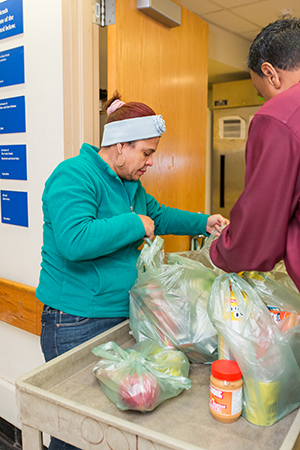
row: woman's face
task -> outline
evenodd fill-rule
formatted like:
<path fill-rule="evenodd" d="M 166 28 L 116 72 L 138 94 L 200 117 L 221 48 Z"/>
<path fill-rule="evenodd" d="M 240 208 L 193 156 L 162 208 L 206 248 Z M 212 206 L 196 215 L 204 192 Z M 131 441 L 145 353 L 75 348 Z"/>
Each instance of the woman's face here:
<path fill-rule="evenodd" d="M 118 175 L 121 179 L 125 179 L 129 181 L 137 181 L 147 170 L 147 169 L 153 165 L 153 155 L 157 148 L 160 139 L 158 136 L 153 138 L 136 141 L 131 144 L 126 143 L 117 145 L 122 145 L 122 153 L 125 159 L 125 163 L 123 167 L 116 167 L 116 171 Z M 122 160 L 121 156 L 119 159 Z"/>

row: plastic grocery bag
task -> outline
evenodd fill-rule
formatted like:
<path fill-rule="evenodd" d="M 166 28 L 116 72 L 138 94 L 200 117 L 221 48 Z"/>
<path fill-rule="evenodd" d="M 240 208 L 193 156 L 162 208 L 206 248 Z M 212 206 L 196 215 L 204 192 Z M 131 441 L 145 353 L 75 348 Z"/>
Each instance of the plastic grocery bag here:
<path fill-rule="evenodd" d="M 269 274 L 260 272 L 244 272 L 242 276 L 254 289 L 260 298 L 267 307 L 271 316 L 280 330 L 288 340 L 297 362 L 300 368 L 300 292 L 297 293 L 286 285 L 281 283 L 280 281 L 270 277 Z"/>
<path fill-rule="evenodd" d="M 144 247 L 139 257 L 137 265 L 139 273 L 136 281 L 130 292 L 130 308 L 129 321 L 131 329 L 136 340 L 152 339 L 159 340 L 163 343 L 183 351 L 188 357 L 190 361 L 195 363 L 204 362 L 211 362 L 217 358 L 217 332 L 210 322 L 206 309 L 210 290 L 216 275 L 212 270 L 205 267 L 199 262 L 188 259 L 177 254 L 169 254 L 167 265 L 164 261 L 165 257 L 163 250 L 163 239 L 157 236 L 150 247 Z"/>
<path fill-rule="evenodd" d="M 283 260 L 280 260 L 275 266 L 272 271 L 266 273 L 269 277 L 274 279 L 285 286 L 289 288 L 298 294 L 299 294 L 299 290 L 297 288 L 295 284 L 288 274 Z"/>
<path fill-rule="evenodd" d="M 252 423 L 263 426 L 268 426 L 273 424 L 300 405 L 300 371 L 288 341 L 278 328 L 264 303 L 250 284 L 236 274 L 225 274 L 218 277 L 213 284 L 208 304 L 208 313 L 211 320 L 223 339 L 225 346 L 228 346 L 232 355 L 237 362 L 243 374 L 244 385 L 243 416 Z"/>
<path fill-rule="evenodd" d="M 192 384 L 191 380 L 187 378 L 189 371 L 189 362 L 186 356 L 181 352 L 152 341 L 146 341 L 136 344 L 129 348 L 125 349 L 120 348 L 115 342 L 110 341 L 93 349 L 93 353 L 102 358 L 99 362 L 95 364 L 93 370 L 94 374 L 99 381 L 102 390 L 109 399 L 121 410 L 134 410 L 144 412 L 151 411 L 164 401 L 180 394 L 183 389 L 189 389 Z"/>
<path fill-rule="evenodd" d="M 197 261 L 204 265 L 205 267 L 209 268 L 214 271 L 217 277 L 225 272 L 214 265 L 210 257 L 210 248 L 211 244 L 214 240 L 218 238 L 216 230 L 207 238 L 205 238 L 204 245 L 198 250 L 194 250 L 179 252 L 177 254 L 183 257 Z M 170 255 L 174 255 L 176 253 L 171 253 Z"/>

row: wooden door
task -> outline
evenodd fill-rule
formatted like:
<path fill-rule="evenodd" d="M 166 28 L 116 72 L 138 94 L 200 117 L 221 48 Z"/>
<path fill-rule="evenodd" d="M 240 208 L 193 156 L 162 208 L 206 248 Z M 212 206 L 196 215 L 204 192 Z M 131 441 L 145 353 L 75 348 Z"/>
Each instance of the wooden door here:
<path fill-rule="evenodd" d="M 108 26 L 108 97 L 117 89 L 122 96 L 123 101 L 140 101 L 146 103 L 165 119 L 167 131 L 162 138 L 155 156 L 153 166 L 141 180 L 147 191 L 163 204 L 196 212 L 204 210 L 205 200 L 206 136 L 207 104 L 208 36 L 208 24 L 186 8 L 182 7 L 182 25 L 175 28 L 169 28 L 155 21 L 136 9 L 136 0 L 116 0 L 115 5 L 116 24 Z M 181 251 L 190 249 L 190 237 L 164 236 L 165 242 L 165 252 Z"/>

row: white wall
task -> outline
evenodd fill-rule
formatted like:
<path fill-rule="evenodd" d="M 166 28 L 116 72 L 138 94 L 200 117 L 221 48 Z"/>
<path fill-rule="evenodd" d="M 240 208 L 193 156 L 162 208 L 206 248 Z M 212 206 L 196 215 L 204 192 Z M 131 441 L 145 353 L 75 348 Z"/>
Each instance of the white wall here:
<path fill-rule="evenodd" d="M 13 37 L 0 40 L 0 52 L 23 45 L 24 49 L 25 69 L 25 84 L 0 88 L 0 99 L 22 95 L 25 95 L 26 109 L 26 133 L 8 134 L 0 135 L 0 144 L 27 144 L 27 181 L 20 181 L 0 179 L 0 190 L 28 191 L 29 228 L 0 223 L 0 277 L 6 278 L 37 287 L 39 273 L 40 259 L 40 251 L 42 240 L 42 224 L 41 197 L 45 181 L 59 161 L 63 160 L 63 98 L 62 75 L 62 25 L 61 0 L 53 0 L 45 5 L 45 0 L 23 0 L 24 33 Z"/>
<path fill-rule="evenodd" d="M 242 72 L 248 72 L 247 62 L 247 58 L 251 41 L 242 38 L 218 27 L 212 24 L 209 24 L 209 58 L 222 64 L 234 67 L 236 69 Z"/>
<path fill-rule="evenodd" d="M 39 338 L 32 334 L 0 321 L 0 400 L 0 416 L 9 422 L 21 428 L 18 415 L 18 411 L 15 399 L 15 380 L 22 375 L 44 363 L 43 355 L 40 350 Z"/>
<path fill-rule="evenodd" d="M 25 84 L 0 88 L 0 100 L 5 98 L 25 95 L 26 109 L 26 133 L 0 135 L 0 144 L 27 144 L 27 181 L 20 181 L 0 179 L 0 190 L 28 191 L 29 228 L 0 223 L 0 277 L 9 279 L 36 287 L 38 282 L 41 258 L 40 254 L 42 242 L 42 221 L 41 198 L 45 180 L 60 161 L 64 159 L 63 138 L 63 87 L 62 64 L 62 0 L 52 0 L 48 3 L 43 0 L 23 0 L 24 34 L 0 40 L 0 52 L 23 45 L 25 64 Z M 15 399 L 14 383 L 16 378 L 43 363 L 43 357 L 40 349 L 38 337 L 0 321 L 0 417 L 20 427 Z"/>

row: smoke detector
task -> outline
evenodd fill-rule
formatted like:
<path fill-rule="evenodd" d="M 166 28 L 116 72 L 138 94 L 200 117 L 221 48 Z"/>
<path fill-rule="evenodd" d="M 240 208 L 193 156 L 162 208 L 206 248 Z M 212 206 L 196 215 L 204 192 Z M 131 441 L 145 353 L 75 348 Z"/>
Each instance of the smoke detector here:
<path fill-rule="evenodd" d="M 292 18 L 294 14 L 294 10 L 292 9 L 284 9 L 282 10 L 277 13 L 279 19 L 288 19 Z"/>

